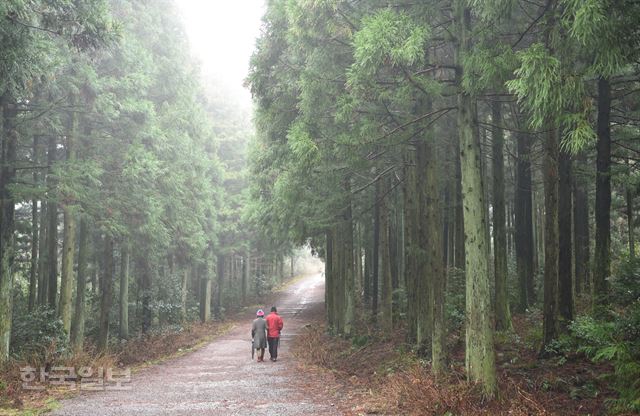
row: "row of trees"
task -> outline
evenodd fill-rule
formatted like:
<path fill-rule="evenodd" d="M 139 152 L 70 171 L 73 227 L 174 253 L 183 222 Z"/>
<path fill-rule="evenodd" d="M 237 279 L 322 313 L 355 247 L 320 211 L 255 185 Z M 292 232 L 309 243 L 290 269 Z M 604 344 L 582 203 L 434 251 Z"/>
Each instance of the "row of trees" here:
<path fill-rule="evenodd" d="M 634 256 L 634 205 L 638 131 L 639 4 L 601 0 L 570 0 L 474 2 L 463 0 L 409 2 L 383 1 L 269 1 L 264 30 L 252 62 L 250 83 L 257 105 L 258 137 L 253 145 L 252 190 L 262 223 L 277 240 L 302 242 L 308 238 L 326 260 L 327 322 L 335 332 L 349 337 L 357 331 L 358 310 L 373 318 L 384 332 L 405 323 L 409 340 L 430 357 L 434 374 L 446 372 L 448 327 L 445 306 L 463 296 L 466 362 L 469 380 L 481 383 L 487 396 L 496 394 L 494 331 L 511 330 L 511 309 L 523 312 L 541 301 L 543 312 L 542 355 L 574 316 L 575 294 L 591 294 L 595 311 L 607 302 L 611 257 L 612 196 L 625 198 L 629 251 Z M 591 206 L 595 217 L 595 249 L 592 253 Z M 456 285 L 457 270 L 464 273 L 465 283 Z"/>
<path fill-rule="evenodd" d="M 110 330 L 123 339 L 159 326 L 191 319 L 210 320 L 211 310 L 222 317 L 226 306 L 236 304 L 258 289 L 255 275 L 275 276 L 288 251 L 262 250 L 242 212 L 246 204 L 245 180 L 246 143 L 251 134 L 246 117 L 218 92 L 204 87 L 171 1 L 95 0 L 28 1 L 12 0 L 0 3 L 0 73 L 2 168 L 0 179 L 1 208 L 0 231 L 0 361 L 21 350 L 20 340 L 12 342 L 12 325 L 42 316 L 48 320 L 60 320 L 65 339 L 76 349 L 81 349 L 87 333 L 101 351 L 108 347 Z M 37 328 L 28 337 L 42 336 L 43 328 Z"/>

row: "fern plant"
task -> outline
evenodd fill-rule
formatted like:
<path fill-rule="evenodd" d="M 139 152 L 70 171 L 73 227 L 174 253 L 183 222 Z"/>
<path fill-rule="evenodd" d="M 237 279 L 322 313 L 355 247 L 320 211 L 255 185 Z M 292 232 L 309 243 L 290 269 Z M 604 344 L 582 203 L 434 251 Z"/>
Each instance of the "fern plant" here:
<path fill-rule="evenodd" d="M 640 339 L 637 335 L 640 330 L 640 301 L 637 301 L 612 321 L 598 321 L 591 317 L 579 317 L 571 326 L 572 333 L 578 340 L 578 351 L 585 353 L 593 362 L 610 362 L 613 366 L 613 373 L 602 375 L 618 393 L 618 397 L 606 401 L 614 413 L 640 411 Z"/>

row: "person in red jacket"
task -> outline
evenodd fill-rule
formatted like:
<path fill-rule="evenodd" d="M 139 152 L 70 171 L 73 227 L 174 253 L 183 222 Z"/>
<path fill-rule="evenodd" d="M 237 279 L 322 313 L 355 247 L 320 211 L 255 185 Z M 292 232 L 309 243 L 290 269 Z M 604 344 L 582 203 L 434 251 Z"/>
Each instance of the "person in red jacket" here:
<path fill-rule="evenodd" d="M 279 341 L 280 336 L 283 325 L 283 321 L 281 317 L 277 314 L 277 309 L 274 305 L 271 309 L 271 313 L 266 317 L 267 331 L 267 338 L 271 362 L 277 360 Z"/>

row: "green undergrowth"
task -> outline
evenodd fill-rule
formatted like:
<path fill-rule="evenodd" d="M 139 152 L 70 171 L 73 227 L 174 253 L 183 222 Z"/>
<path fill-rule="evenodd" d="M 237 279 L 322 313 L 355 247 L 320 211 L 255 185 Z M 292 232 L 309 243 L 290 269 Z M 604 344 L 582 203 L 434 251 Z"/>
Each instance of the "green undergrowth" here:
<path fill-rule="evenodd" d="M 557 355 L 559 364 L 563 364 L 571 354 L 582 354 L 596 364 L 607 364 L 610 369 L 598 377 L 615 391 L 618 396 L 606 399 L 606 403 L 610 412 L 626 414 L 630 412 L 640 412 L 640 259 L 624 259 L 618 263 L 613 276 L 610 280 L 612 292 L 611 302 L 594 313 L 579 315 L 569 326 L 569 330 L 548 348 Z"/>

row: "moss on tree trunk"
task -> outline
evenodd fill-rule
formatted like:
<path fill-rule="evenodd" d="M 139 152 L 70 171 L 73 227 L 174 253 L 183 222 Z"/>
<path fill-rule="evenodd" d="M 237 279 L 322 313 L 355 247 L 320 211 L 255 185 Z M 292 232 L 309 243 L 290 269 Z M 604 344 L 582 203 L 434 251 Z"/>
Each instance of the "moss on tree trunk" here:
<path fill-rule="evenodd" d="M 465 238 L 466 310 L 466 358 L 465 363 L 469 381 L 481 383 L 485 396 L 493 397 L 497 391 L 490 295 L 487 230 L 484 195 L 480 139 L 478 129 L 477 111 L 475 99 L 462 89 L 458 94 L 458 125 L 460 145 L 461 175 Z M 460 42 L 457 59 L 464 72 L 462 56 L 470 50 L 471 42 L 471 14 L 464 1 L 458 0 L 455 4 L 459 38 Z M 462 74 L 457 74 L 460 80 Z"/>

